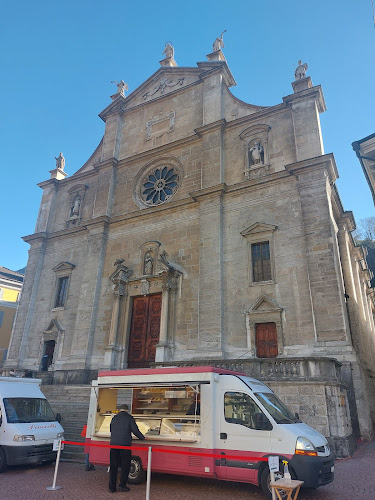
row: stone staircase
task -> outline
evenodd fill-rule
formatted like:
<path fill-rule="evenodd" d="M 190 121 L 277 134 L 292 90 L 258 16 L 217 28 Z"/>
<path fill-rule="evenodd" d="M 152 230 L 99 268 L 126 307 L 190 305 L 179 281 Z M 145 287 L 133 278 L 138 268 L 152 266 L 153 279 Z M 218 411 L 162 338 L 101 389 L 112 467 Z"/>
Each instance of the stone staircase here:
<path fill-rule="evenodd" d="M 64 439 L 70 441 L 83 442 L 84 438 L 81 435 L 83 427 L 87 422 L 91 386 L 87 385 L 47 385 L 41 384 L 41 390 L 49 402 L 55 414 L 60 413 L 62 418 L 61 423 L 64 429 Z M 84 451 L 84 446 L 80 447 L 72 445 L 65 445 L 61 460 L 67 460 L 76 461 L 84 463 L 85 458 Z"/>

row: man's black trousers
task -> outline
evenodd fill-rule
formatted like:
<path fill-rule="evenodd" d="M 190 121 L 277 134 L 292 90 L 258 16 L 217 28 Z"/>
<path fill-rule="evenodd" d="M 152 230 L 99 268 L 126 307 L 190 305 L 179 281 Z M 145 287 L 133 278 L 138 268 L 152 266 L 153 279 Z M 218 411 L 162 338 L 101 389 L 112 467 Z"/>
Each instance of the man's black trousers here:
<path fill-rule="evenodd" d="M 131 459 L 131 450 L 123 449 L 110 449 L 110 461 L 109 484 L 109 489 L 113 491 L 116 490 L 117 476 L 117 472 L 119 467 L 121 468 L 121 472 L 119 486 L 123 487 L 126 486 L 130 469 Z"/>

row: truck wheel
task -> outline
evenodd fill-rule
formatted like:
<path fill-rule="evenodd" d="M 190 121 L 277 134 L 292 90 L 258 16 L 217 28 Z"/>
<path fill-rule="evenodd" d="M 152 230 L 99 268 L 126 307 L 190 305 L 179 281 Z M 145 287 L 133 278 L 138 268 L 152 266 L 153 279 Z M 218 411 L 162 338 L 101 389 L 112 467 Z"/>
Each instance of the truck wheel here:
<path fill-rule="evenodd" d="M 263 493 L 268 500 L 272 500 L 272 489 L 270 485 L 270 472 L 268 467 L 265 467 L 262 472 L 261 477 L 261 486 Z M 283 474 L 279 471 L 275 473 L 275 480 L 283 478 Z M 280 492 L 282 500 L 287 498 L 287 493 L 285 492 Z"/>
<path fill-rule="evenodd" d="M 142 463 L 139 457 L 133 457 L 131 458 L 131 462 L 130 471 L 128 477 L 128 483 L 133 484 L 139 484 L 145 481 L 146 477 L 146 473 L 143 469 L 142 467 Z"/>
<path fill-rule="evenodd" d="M 3 448 L 0 447 L 0 472 L 1 472 L 5 471 L 7 467 L 6 456 L 4 451 Z"/>

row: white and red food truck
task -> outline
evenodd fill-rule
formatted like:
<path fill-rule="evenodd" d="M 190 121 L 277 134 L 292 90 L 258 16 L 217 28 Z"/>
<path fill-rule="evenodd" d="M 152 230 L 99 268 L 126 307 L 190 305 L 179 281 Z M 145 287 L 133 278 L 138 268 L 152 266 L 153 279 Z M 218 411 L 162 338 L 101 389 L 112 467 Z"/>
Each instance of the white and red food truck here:
<path fill-rule="evenodd" d="M 209 366 L 192 367 L 170 367 L 150 369 L 134 369 L 100 372 L 97 379 L 92 384 L 86 439 L 86 444 L 109 444 L 110 434 L 110 423 L 118 404 L 127 403 L 146 441 L 133 440 L 133 446 L 138 447 L 132 453 L 132 465 L 128 482 L 137 484 L 145 479 L 148 446 L 152 446 L 152 471 L 213 478 L 225 480 L 250 483 L 261 486 L 265 495 L 271 499 L 269 470 L 267 462 L 256 459 L 276 455 L 282 460 L 287 460 L 292 477 L 304 481 L 304 487 L 316 488 L 332 481 L 334 476 L 334 459 L 325 437 L 304 423 L 285 406 L 265 384 L 244 374 Z M 86 447 L 90 454 L 90 463 L 109 465 L 109 447 Z M 220 457 L 209 457 L 204 454 L 214 454 Z M 176 450 L 185 453 L 176 454 Z"/>

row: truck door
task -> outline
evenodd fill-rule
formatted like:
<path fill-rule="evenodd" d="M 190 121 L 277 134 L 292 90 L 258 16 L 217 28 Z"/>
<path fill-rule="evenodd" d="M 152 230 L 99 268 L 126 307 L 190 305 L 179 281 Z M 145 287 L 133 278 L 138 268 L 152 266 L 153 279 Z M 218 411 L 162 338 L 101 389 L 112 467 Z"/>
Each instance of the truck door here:
<path fill-rule="evenodd" d="M 225 458 L 230 455 L 261 456 L 271 451 L 271 435 L 272 425 L 254 400 L 247 394 L 237 390 L 222 390 L 217 413 L 219 420 L 219 432 L 216 437 L 216 443 L 217 453 L 222 454 L 223 458 L 216 460 L 216 473 L 218 478 L 222 479 L 244 481 L 257 484 L 257 460 Z"/>

